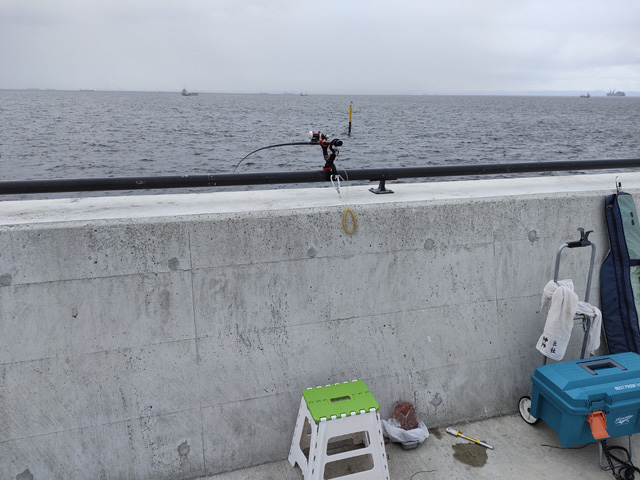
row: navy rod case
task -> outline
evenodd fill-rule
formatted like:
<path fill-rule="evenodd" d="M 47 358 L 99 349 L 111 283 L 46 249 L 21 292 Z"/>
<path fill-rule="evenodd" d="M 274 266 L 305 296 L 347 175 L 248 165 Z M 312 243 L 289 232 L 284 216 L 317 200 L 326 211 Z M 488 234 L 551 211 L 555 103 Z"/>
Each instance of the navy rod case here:
<path fill-rule="evenodd" d="M 610 354 L 629 352 L 640 353 L 640 334 L 638 308 L 640 304 L 640 226 L 633 198 L 629 193 L 619 191 L 605 198 L 605 215 L 610 243 L 610 250 L 605 259 L 601 268 L 600 281 L 601 305 L 605 334 Z"/>

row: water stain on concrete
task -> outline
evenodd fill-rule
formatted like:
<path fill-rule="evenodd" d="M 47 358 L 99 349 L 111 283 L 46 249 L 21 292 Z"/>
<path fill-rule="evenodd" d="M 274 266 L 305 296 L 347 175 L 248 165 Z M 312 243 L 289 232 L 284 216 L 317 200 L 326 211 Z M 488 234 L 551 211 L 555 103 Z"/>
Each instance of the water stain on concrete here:
<path fill-rule="evenodd" d="M 34 478 L 29 469 L 26 469 L 26 470 L 19 474 L 14 478 L 17 480 L 33 480 Z"/>
<path fill-rule="evenodd" d="M 185 441 L 179 445 L 177 450 L 179 455 L 181 468 L 186 471 L 189 467 L 188 457 L 190 450 L 190 445 Z"/>
<path fill-rule="evenodd" d="M 187 441 L 185 441 L 178 446 L 178 453 L 180 457 L 185 457 L 189 454 L 190 450 L 190 446 L 188 445 Z"/>
<path fill-rule="evenodd" d="M 443 400 L 439 393 L 437 391 L 435 395 L 429 402 L 430 404 L 436 407 L 442 404 Z"/>
<path fill-rule="evenodd" d="M 488 457 L 486 448 L 471 442 L 470 444 L 458 444 L 452 445 L 454 452 L 454 458 L 459 461 L 467 465 L 474 467 L 483 467 L 487 462 Z"/>

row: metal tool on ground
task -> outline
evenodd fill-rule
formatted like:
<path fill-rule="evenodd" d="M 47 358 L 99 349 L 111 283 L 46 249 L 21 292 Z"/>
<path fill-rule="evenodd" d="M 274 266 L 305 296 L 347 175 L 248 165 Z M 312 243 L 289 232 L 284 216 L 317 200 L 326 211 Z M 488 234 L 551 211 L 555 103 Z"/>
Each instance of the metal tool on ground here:
<path fill-rule="evenodd" d="M 484 447 L 493 450 L 493 446 L 492 446 L 487 443 L 462 434 L 459 430 L 448 427 L 450 428 L 446 428 L 446 432 L 452 435 L 457 437 L 461 437 Z"/>

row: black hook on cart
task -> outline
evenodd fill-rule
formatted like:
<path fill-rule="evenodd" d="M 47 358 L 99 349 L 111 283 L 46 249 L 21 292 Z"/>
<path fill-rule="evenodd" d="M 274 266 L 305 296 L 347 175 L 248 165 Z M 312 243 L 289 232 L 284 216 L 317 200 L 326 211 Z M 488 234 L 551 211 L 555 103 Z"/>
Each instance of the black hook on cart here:
<path fill-rule="evenodd" d="M 567 242 L 566 246 L 569 248 L 573 248 L 590 246 L 592 244 L 591 243 L 588 238 L 589 234 L 593 232 L 592 230 L 590 231 L 585 232 L 583 228 L 577 228 L 580 232 L 580 239 L 576 241 L 571 242 Z"/>

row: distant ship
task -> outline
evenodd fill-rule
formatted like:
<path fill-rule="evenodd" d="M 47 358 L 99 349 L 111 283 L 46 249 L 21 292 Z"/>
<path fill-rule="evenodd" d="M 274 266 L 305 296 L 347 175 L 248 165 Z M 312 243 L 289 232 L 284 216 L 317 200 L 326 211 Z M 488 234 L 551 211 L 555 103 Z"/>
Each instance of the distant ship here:
<path fill-rule="evenodd" d="M 189 92 L 185 89 L 183 89 L 181 93 L 183 97 L 184 96 L 198 96 L 198 93 L 196 92 Z"/>
<path fill-rule="evenodd" d="M 590 98 L 590 94 L 589 92 L 585 95 L 580 95 L 580 98 Z"/>
<path fill-rule="evenodd" d="M 618 96 L 623 97 L 625 96 L 625 92 L 621 91 L 610 90 L 606 95 L 609 96 Z"/>

